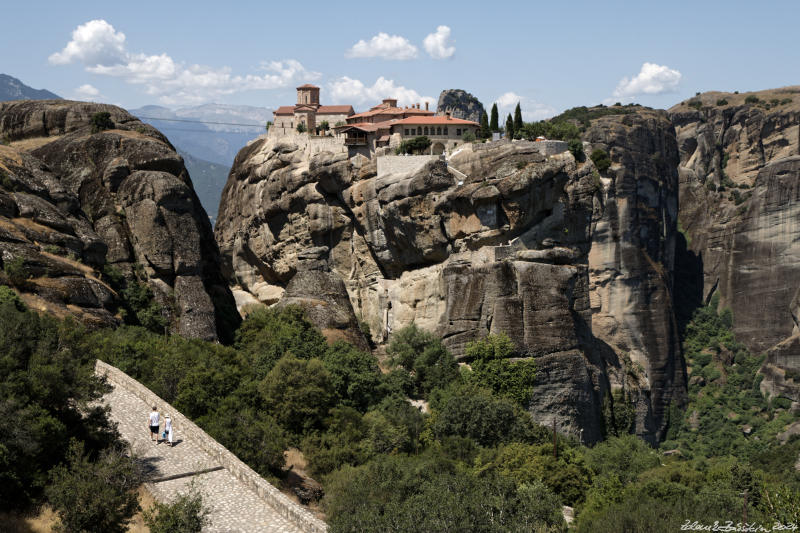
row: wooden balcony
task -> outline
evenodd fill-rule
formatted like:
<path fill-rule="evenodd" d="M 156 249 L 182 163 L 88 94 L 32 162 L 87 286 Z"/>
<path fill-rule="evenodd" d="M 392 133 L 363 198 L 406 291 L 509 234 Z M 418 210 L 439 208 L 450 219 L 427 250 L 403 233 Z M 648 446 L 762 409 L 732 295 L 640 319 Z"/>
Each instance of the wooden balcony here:
<path fill-rule="evenodd" d="M 345 145 L 351 146 L 366 145 L 367 141 L 366 137 L 346 137 L 345 140 Z"/>

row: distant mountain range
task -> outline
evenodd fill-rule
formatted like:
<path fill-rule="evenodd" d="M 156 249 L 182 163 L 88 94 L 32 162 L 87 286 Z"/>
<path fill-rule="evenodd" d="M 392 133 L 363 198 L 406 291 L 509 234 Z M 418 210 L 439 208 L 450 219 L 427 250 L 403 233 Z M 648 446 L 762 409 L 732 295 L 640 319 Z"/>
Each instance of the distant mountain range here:
<path fill-rule="evenodd" d="M 215 224 L 222 190 L 226 182 L 230 167 L 229 165 L 223 165 L 198 158 L 179 148 L 178 152 L 181 156 L 192 180 L 193 185 L 196 192 L 213 225 Z"/>
<path fill-rule="evenodd" d="M 62 99 L 58 95 L 46 90 L 38 90 L 26 85 L 18 79 L 5 74 L 0 74 L 0 101 L 21 100 L 34 100 L 57 99 Z"/>
<path fill-rule="evenodd" d="M 272 110 L 260 107 L 217 104 L 207 104 L 198 106 L 170 109 L 162 106 L 150 105 L 129 111 L 135 116 L 157 128 L 166 135 L 175 146 L 190 154 L 208 161 L 230 167 L 238 151 L 249 141 L 265 132 L 266 122 L 272 119 Z"/>

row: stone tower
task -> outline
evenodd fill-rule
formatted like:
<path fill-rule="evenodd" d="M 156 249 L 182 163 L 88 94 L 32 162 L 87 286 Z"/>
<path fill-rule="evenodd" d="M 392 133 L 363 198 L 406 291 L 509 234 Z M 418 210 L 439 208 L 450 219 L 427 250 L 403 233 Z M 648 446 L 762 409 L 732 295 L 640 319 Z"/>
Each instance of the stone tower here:
<path fill-rule="evenodd" d="M 297 87 L 297 105 L 304 105 L 319 106 L 320 99 L 319 101 L 320 88 L 310 84 L 304 84 L 304 85 Z"/>

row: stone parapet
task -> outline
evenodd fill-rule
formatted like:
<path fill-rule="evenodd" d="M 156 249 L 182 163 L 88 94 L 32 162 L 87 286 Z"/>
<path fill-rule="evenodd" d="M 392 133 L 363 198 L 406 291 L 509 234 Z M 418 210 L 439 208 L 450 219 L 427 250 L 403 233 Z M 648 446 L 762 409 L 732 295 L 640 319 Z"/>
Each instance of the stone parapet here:
<path fill-rule="evenodd" d="M 265 480 L 258 474 L 181 413 L 143 385 L 120 370 L 97 359 L 95 373 L 106 378 L 111 385 L 120 387 L 151 405 L 157 405 L 161 411 L 168 410 L 171 414 L 175 430 L 183 439 L 190 440 L 195 443 L 242 483 L 248 487 L 278 513 L 303 531 L 310 533 L 327 533 L 327 525 L 297 504 Z"/>

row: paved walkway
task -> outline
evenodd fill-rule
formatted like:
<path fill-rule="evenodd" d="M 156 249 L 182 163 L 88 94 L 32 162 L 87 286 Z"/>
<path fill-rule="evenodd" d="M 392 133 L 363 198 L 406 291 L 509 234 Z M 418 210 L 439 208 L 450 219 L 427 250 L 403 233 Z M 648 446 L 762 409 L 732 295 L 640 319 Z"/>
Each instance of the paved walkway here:
<path fill-rule="evenodd" d="M 210 508 L 211 525 L 203 530 L 212 533 L 255 532 L 276 532 L 301 533 L 300 529 L 288 521 L 254 492 L 225 469 L 148 484 L 148 488 L 156 499 L 163 502 L 170 501 L 178 492 L 187 492 L 189 484 L 193 481 L 202 494 L 206 507 Z M 166 443 L 156 444 L 151 441 L 147 423 L 147 417 L 152 407 L 133 394 L 120 387 L 115 387 L 113 391 L 104 397 L 104 402 L 111 406 L 111 419 L 118 423 L 121 436 L 130 443 L 137 454 L 144 459 L 154 479 L 196 472 L 221 467 L 206 452 L 176 431 L 175 436 L 177 444 L 172 448 Z M 162 430 L 164 414 L 162 410 Z"/>

